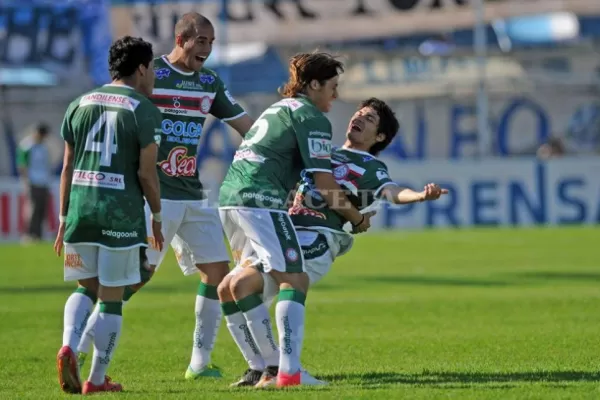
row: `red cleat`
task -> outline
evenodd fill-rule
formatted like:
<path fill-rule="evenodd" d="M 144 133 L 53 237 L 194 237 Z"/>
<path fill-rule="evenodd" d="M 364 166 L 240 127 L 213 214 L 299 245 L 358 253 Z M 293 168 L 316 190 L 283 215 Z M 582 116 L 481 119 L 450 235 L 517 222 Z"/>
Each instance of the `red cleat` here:
<path fill-rule="evenodd" d="M 57 355 L 57 361 L 58 379 L 62 390 L 67 393 L 80 394 L 82 389 L 78 368 L 77 357 L 69 346 L 63 346 L 59 351 Z"/>
<path fill-rule="evenodd" d="M 121 384 L 112 382 L 110 377 L 106 376 L 103 384 L 99 385 L 95 385 L 90 381 L 85 381 L 83 386 L 82 395 L 102 392 L 120 392 L 124 389 Z"/>
<path fill-rule="evenodd" d="M 301 384 L 301 373 L 299 370 L 297 373 L 293 374 L 287 374 L 280 371 L 277 376 L 277 382 L 276 386 L 279 387 L 297 386 Z"/>

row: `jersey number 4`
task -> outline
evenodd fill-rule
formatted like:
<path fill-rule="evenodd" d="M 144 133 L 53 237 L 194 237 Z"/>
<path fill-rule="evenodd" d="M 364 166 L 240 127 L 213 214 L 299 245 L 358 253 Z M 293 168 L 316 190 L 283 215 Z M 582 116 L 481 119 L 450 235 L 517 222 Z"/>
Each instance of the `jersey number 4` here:
<path fill-rule="evenodd" d="M 100 166 L 110 166 L 113 154 L 117 153 L 116 133 L 117 111 L 105 111 L 100 116 L 86 135 L 85 151 L 95 152 L 100 153 Z"/>

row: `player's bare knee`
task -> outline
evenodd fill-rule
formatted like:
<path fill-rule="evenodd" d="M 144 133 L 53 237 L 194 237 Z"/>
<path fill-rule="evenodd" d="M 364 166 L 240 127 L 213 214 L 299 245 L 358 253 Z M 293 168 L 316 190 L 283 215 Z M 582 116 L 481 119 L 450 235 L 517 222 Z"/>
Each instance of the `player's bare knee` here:
<path fill-rule="evenodd" d="M 86 279 L 78 280 L 78 286 L 82 287 L 97 295 L 99 286 L 98 278 L 90 278 Z"/>
<path fill-rule="evenodd" d="M 230 286 L 231 281 L 232 277 L 230 276 L 226 276 L 218 286 L 217 288 L 217 292 L 220 302 L 224 303 L 226 302 L 230 302 L 235 300 L 231 291 Z"/>
<path fill-rule="evenodd" d="M 196 264 L 201 276 L 202 281 L 208 285 L 217 286 L 222 282 L 225 277 L 229 272 L 228 262 L 224 261 L 220 262 L 201 264 Z"/>
<path fill-rule="evenodd" d="M 102 285 L 99 285 L 98 296 L 98 300 L 105 302 L 121 302 L 123 298 L 124 290 L 124 286 L 111 287 Z"/>
<path fill-rule="evenodd" d="M 241 273 L 232 277 L 229 287 L 232 294 L 235 300 L 240 300 L 250 295 L 262 292 L 264 283 L 261 273 L 253 268 L 245 268 Z"/>
<path fill-rule="evenodd" d="M 287 289 L 291 289 L 298 290 L 306 294 L 308 290 L 309 284 L 309 279 L 308 275 L 304 272 L 298 273 L 290 273 L 274 271 L 271 271 L 271 275 L 279 285 L 280 290 Z"/>

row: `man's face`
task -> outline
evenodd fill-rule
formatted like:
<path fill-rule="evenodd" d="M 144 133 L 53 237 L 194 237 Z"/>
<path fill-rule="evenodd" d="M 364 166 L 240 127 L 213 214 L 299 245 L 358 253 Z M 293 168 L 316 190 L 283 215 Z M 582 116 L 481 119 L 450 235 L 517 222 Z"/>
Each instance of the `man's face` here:
<path fill-rule="evenodd" d="M 184 54 L 184 62 L 187 68 L 193 71 L 199 72 L 203 67 L 206 60 L 209 56 L 212 50 L 212 46 L 215 39 L 214 34 L 214 28 L 210 25 L 204 25 L 200 26 L 196 26 L 194 34 L 188 39 L 184 41 L 183 37 L 179 36 L 177 40 L 178 45 L 183 48 Z"/>
<path fill-rule="evenodd" d="M 356 112 L 351 119 L 348 127 L 346 136 L 353 145 L 358 145 L 366 151 L 380 139 L 383 135 L 378 133 L 379 120 L 380 120 L 379 116 L 373 108 L 369 107 L 363 107 Z"/>
<path fill-rule="evenodd" d="M 140 87 L 139 89 L 144 95 L 149 96 L 151 95 L 154 87 L 155 81 L 154 67 L 153 60 L 151 60 L 147 68 L 140 64 L 139 70 L 140 78 Z"/>
<path fill-rule="evenodd" d="M 315 104 L 319 110 L 326 113 L 330 111 L 332 105 L 331 103 L 338 98 L 338 94 L 339 76 L 336 76 L 326 81 L 318 90 L 313 91 L 312 99 Z"/>

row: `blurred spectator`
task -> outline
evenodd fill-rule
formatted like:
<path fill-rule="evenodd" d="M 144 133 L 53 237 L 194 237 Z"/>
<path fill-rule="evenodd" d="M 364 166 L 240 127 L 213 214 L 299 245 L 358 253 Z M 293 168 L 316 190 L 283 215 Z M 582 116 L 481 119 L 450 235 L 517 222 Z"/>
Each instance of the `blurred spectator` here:
<path fill-rule="evenodd" d="M 539 147 L 537 151 L 537 157 L 543 160 L 560 157 L 565 154 L 565 150 L 564 145 L 561 139 L 556 137 L 548 139 L 548 142 Z"/>
<path fill-rule="evenodd" d="M 50 130 L 46 124 L 40 123 L 32 134 L 22 140 L 17 151 L 17 161 L 21 180 L 28 196 L 30 212 L 30 218 L 28 228 L 28 233 L 24 240 L 32 240 L 37 241 L 42 239 L 42 226 L 47 212 L 47 208 L 49 197 L 49 189 L 52 173 L 52 169 L 49 150 L 47 140 Z"/>

